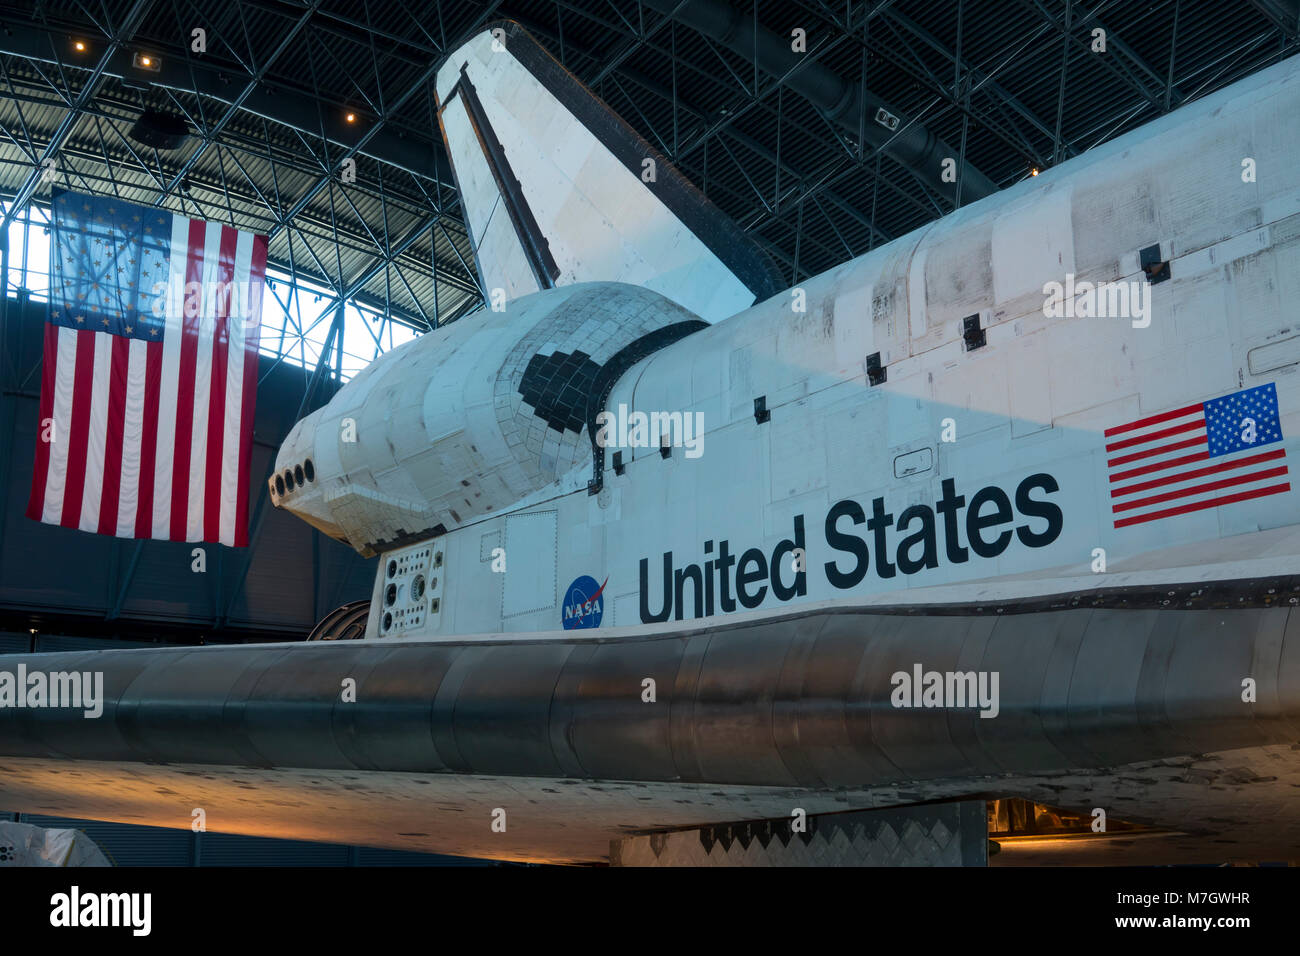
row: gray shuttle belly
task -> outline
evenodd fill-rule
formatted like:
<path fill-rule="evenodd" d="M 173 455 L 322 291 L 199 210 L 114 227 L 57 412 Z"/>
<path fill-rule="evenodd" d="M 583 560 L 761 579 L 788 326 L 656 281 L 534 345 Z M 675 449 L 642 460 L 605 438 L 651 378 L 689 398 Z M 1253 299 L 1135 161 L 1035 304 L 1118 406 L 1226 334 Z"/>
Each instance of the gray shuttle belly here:
<path fill-rule="evenodd" d="M 1294 741 L 1300 728 L 1300 612 L 1290 608 L 1254 607 L 1228 610 L 1083 608 L 1042 612 L 932 616 L 840 610 L 793 613 L 776 619 L 617 640 L 548 638 L 428 643 L 339 642 L 281 646 L 236 646 L 10 656 L 7 669 L 104 672 L 104 713 L 87 720 L 80 709 L 0 708 L 0 755 L 118 761 L 791 786 L 822 789 L 985 774 L 1025 774 L 1093 768 Z M 921 687 L 931 673 L 969 679 L 970 699 L 930 706 Z M 356 681 L 355 703 L 340 691 L 349 677 Z"/>

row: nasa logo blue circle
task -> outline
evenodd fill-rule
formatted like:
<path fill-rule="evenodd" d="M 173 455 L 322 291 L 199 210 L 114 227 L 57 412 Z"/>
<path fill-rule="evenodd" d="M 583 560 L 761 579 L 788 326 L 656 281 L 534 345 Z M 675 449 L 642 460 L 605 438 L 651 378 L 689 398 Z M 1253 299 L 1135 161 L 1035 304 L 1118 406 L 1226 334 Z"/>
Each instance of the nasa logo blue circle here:
<path fill-rule="evenodd" d="M 602 622 L 604 601 L 603 592 L 608 581 L 598 585 L 592 576 L 583 575 L 574 580 L 566 592 L 562 606 L 562 624 L 564 629 L 598 628 Z"/>

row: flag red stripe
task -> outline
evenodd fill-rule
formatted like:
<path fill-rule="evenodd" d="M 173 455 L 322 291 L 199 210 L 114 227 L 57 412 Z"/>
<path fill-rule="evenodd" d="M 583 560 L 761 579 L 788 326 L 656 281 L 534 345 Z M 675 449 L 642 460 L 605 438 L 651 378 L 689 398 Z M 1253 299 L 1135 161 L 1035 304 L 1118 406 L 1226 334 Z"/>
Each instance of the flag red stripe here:
<path fill-rule="evenodd" d="M 1187 432 L 1205 427 L 1205 421 L 1203 417 L 1196 420 L 1126 439 L 1109 443 L 1105 446 L 1108 452 L 1116 451 L 1162 438 Z"/>
<path fill-rule="evenodd" d="M 1199 403 L 1172 411 L 1141 419 L 1105 430 L 1103 434 L 1106 438 L 1119 434 L 1167 421 L 1187 416 L 1187 415 L 1203 411 L 1203 405 Z"/>
<path fill-rule="evenodd" d="M 246 325 L 244 340 L 244 364 L 243 368 L 237 503 L 235 522 L 235 547 L 248 546 L 248 519 L 250 488 L 251 449 L 259 366 L 258 360 L 260 320 L 258 325 Z M 248 313 L 250 323 L 261 316 L 261 300 L 267 256 L 267 238 L 259 235 L 254 237 L 251 256 Z"/>
<path fill-rule="evenodd" d="M 179 363 L 176 418 L 171 505 L 170 540 L 185 541 L 187 537 L 189 481 L 194 407 L 197 352 L 202 309 L 186 295 Z M 203 276 L 203 257 L 207 225 L 201 220 L 190 220 L 189 227 L 186 279 L 186 289 L 200 288 Z"/>
<path fill-rule="evenodd" d="M 235 229 L 222 226 L 216 277 L 217 282 L 226 284 L 227 292 L 215 302 L 216 322 L 214 333 L 209 393 L 209 412 L 207 422 L 207 448 L 203 527 L 205 541 L 219 541 L 221 503 L 226 490 L 222 488 L 222 458 L 225 423 L 225 404 L 229 333 L 228 326 L 231 296 L 228 285 L 234 278 L 236 247 L 239 233 Z"/>
<path fill-rule="evenodd" d="M 78 330 L 77 335 L 72 416 L 70 428 L 65 490 L 60 525 L 75 528 L 79 526 L 86 475 L 86 466 L 94 376 L 96 332 L 88 330 Z"/>
<path fill-rule="evenodd" d="M 1121 481 L 1158 471 L 1208 459 L 1209 455 L 1208 450 L 1203 452 L 1163 461 L 1144 466 L 1124 472 L 1115 473 L 1110 476 L 1110 483 Z"/>
<path fill-rule="evenodd" d="M 1277 449 L 1268 452 L 1224 462 L 1214 465 L 1196 469 L 1182 471 L 1136 484 L 1112 489 L 1110 494 L 1113 498 L 1212 474 L 1223 472 L 1285 457 L 1285 449 Z"/>
<path fill-rule="evenodd" d="M 267 257 L 267 237 L 155 210 L 139 209 L 135 221 L 150 215 L 148 231 L 169 242 L 165 252 L 126 233 L 97 238 L 116 256 L 127 255 L 185 287 L 170 297 L 166 328 L 136 323 L 130 294 L 117 287 L 119 304 L 112 305 L 112 274 L 93 288 L 108 296 L 102 309 L 125 318 L 131 329 L 113 327 L 100 311 L 69 327 L 60 324 L 89 293 L 72 282 L 51 290 L 51 310 L 44 332 L 42 381 L 31 487 L 26 511 L 31 518 L 104 534 L 175 540 L 223 541 L 247 547 L 253 424 L 259 360 L 260 307 Z M 96 261 L 74 211 L 57 205 L 52 257 L 60 266 L 79 257 Z M 231 316 L 234 295 L 247 288 L 248 315 Z M 88 284 L 97 280 L 91 268 L 106 264 L 89 260 L 78 274 Z M 242 353 L 235 339 L 244 328 Z M 156 265 L 149 254 L 163 255 Z"/>
<path fill-rule="evenodd" d="M 120 497 L 126 397 L 128 379 L 130 339 L 122 335 L 113 335 L 110 368 L 110 381 L 106 383 L 109 390 L 103 478 L 98 527 L 99 534 L 116 534 Z"/>
<path fill-rule="evenodd" d="M 1255 499 L 1291 490 L 1290 482 L 1183 505 L 1155 512 L 1119 519 L 1114 522 L 1115 528 L 1125 527 L 1150 521 L 1216 507 L 1237 502 Z"/>
<path fill-rule="evenodd" d="M 1174 451 L 1185 448 L 1206 444 L 1207 439 L 1203 436 L 1181 441 L 1108 460 L 1108 467 L 1113 467 L 1156 455 Z"/>
<path fill-rule="evenodd" d="M 50 451 L 50 442 L 45 440 L 46 423 L 52 420 L 60 327 L 48 321 L 45 326 L 42 383 L 35 451 L 35 460 L 32 486 L 26 516 L 39 522 L 43 514 L 45 502 L 45 490 L 48 478 Z"/>
<path fill-rule="evenodd" d="M 1214 491 L 1263 479 L 1283 476 L 1287 474 L 1287 466 L 1283 466 L 1263 470 L 1191 487 L 1146 498 L 1115 505 L 1113 511 L 1117 513 L 1196 494 Z"/>
<path fill-rule="evenodd" d="M 157 438 L 162 369 L 163 344 L 160 340 L 147 342 L 140 466 L 139 492 L 137 504 L 135 538 L 150 538 L 154 537 L 153 512 Z"/>

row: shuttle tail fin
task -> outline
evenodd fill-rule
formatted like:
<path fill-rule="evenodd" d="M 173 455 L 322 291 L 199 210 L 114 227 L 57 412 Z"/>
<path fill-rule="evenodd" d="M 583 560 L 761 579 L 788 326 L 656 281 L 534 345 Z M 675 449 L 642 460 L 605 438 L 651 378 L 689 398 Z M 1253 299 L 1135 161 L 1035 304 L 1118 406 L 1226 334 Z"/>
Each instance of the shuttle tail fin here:
<path fill-rule="evenodd" d="M 606 105 L 599 100 L 516 23 L 504 21 L 483 30 L 452 53 L 436 78 L 440 122 L 453 166 L 488 303 L 559 285 L 589 281 L 620 281 L 652 288 L 711 322 L 722 319 L 786 287 L 775 266 L 759 246 Z"/>

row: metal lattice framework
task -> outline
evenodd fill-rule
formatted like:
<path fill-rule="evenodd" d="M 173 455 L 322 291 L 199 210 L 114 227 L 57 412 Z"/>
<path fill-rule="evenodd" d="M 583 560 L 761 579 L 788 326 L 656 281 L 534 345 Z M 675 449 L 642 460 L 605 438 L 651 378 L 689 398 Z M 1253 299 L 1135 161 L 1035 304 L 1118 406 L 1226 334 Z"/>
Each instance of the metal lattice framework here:
<path fill-rule="evenodd" d="M 325 298 L 322 308 L 280 338 L 285 357 L 342 376 L 344 325 L 369 315 L 376 354 L 383 348 L 385 322 L 424 331 L 455 320 L 482 301 L 470 246 L 438 127 L 433 79 L 447 51 L 496 18 L 517 20 L 766 248 L 793 284 L 923 225 L 984 192 L 1006 186 L 1298 51 L 1300 0 L 1156 0 L 1138 5 L 1121 0 L 848 0 L 501 0 L 431 4 L 399 0 L 37 0 L 35 9 L 0 3 L 0 194 L 6 198 L 5 226 L 33 214 L 53 185 L 112 195 L 268 233 L 272 267 Z M 178 150 L 150 150 L 129 134 L 144 109 L 182 115 L 192 134 Z M 953 158 L 960 173 L 953 185 L 930 177 L 900 150 L 909 137 Z M 874 103 L 885 103 L 899 124 L 884 134 L 875 125 Z M 301 343 L 316 336 L 310 358 Z"/>

